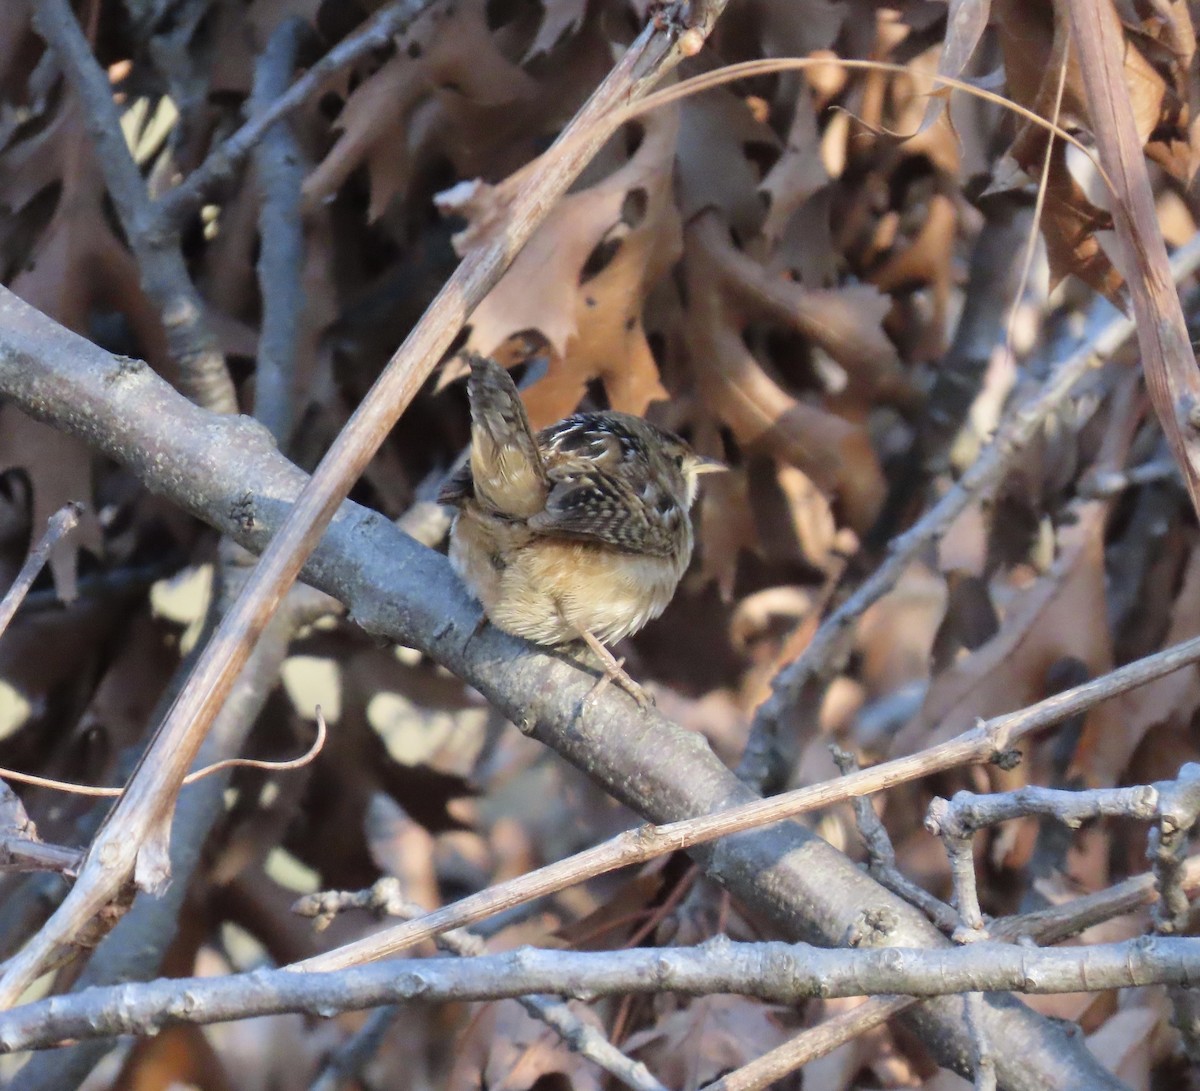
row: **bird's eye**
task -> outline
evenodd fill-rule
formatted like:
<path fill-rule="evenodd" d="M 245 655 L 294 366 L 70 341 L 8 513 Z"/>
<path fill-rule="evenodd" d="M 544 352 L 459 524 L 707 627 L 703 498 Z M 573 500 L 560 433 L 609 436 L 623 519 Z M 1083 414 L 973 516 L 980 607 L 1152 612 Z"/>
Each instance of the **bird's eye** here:
<path fill-rule="evenodd" d="M 673 458 L 673 462 L 677 469 L 682 470 L 684 463 L 684 456 L 681 454 L 676 454 Z"/>

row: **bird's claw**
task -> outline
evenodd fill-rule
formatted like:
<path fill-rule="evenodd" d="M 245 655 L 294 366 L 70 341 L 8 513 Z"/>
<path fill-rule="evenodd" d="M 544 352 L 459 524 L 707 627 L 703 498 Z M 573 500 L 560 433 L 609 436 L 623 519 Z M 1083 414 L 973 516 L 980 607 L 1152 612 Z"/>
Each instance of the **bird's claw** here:
<path fill-rule="evenodd" d="M 623 670 L 625 660 L 621 658 L 604 664 L 604 672 L 584 698 L 584 709 L 590 709 L 611 683 L 617 683 L 644 711 L 656 706 L 655 698 Z"/>

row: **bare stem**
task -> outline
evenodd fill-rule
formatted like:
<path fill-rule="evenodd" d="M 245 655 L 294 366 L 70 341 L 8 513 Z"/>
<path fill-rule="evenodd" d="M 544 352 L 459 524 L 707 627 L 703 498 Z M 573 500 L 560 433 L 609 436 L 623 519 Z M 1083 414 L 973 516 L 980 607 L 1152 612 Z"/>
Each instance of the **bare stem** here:
<path fill-rule="evenodd" d="M 0 602 L 0 637 L 4 633 L 24 599 L 37 576 L 46 563 L 55 545 L 77 526 L 83 509 L 81 504 L 72 502 L 55 512 L 48 521 L 46 529 L 30 551 L 15 580 Z"/>

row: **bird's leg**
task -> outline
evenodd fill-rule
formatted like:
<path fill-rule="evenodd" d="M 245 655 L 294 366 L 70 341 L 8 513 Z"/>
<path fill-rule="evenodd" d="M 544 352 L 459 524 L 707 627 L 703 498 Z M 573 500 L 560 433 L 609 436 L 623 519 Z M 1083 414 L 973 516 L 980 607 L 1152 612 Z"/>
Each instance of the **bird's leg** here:
<path fill-rule="evenodd" d="M 590 703 L 597 698 L 610 682 L 616 682 L 626 690 L 643 709 L 654 705 L 654 698 L 633 680 L 623 668 L 624 660 L 615 658 L 610 650 L 589 630 L 576 627 L 577 634 L 600 661 L 604 673 L 584 700 Z"/>

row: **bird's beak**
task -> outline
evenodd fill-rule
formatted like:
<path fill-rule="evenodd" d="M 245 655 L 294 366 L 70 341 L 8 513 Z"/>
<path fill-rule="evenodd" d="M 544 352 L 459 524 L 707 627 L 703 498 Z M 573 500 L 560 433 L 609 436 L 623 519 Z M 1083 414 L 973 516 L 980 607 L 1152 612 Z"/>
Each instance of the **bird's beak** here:
<path fill-rule="evenodd" d="M 694 473 L 701 474 L 729 471 L 729 467 L 724 463 L 716 459 L 698 455 L 692 455 L 692 468 Z"/>

